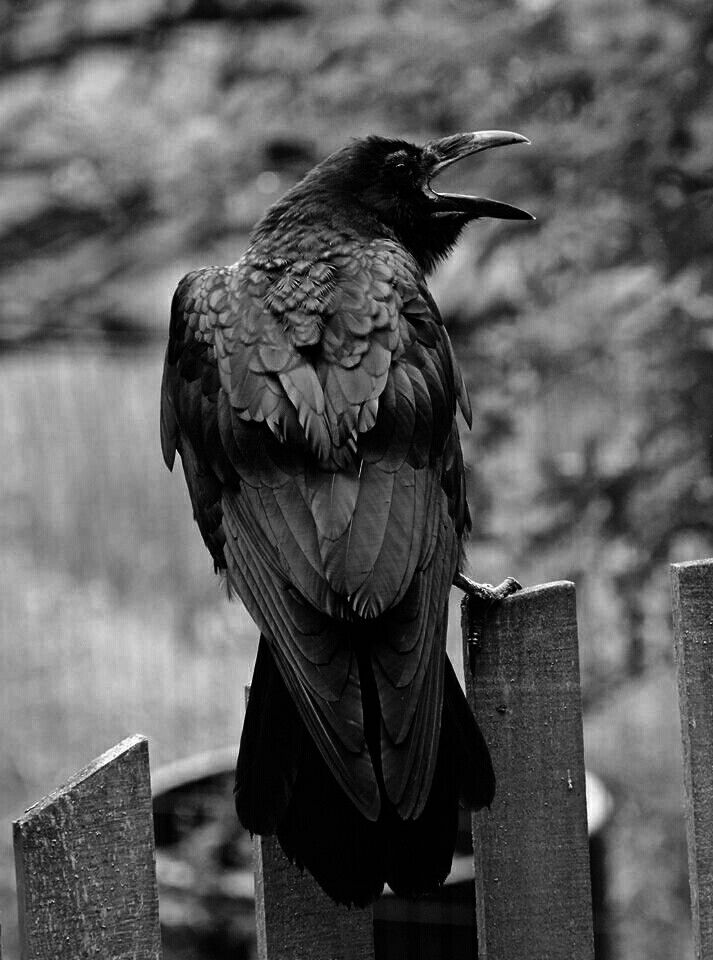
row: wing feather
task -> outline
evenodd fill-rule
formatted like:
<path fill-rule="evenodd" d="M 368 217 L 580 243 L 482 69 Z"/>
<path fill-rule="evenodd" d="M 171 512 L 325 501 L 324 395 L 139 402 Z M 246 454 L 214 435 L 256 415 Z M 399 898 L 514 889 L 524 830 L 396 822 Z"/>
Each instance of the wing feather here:
<path fill-rule="evenodd" d="M 366 741 L 355 644 L 369 643 L 381 712 L 381 762 L 385 792 L 403 818 L 417 817 L 424 807 L 435 770 L 442 704 L 446 604 L 457 561 L 459 536 L 467 526 L 463 464 L 454 418 L 457 401 L 468 420 L 467 394 L 442 321 L 413 260 L 397 243 L 384 239 L 355 245 L 344 237 L 317 252 L 315 260 L 266 257 L 253 248 L 235 267 L 200 270 L 183 279 L 175 293 L 162 390 L 161 441 L 167 464 L 180 452 L 196 516 L 207 544 L 262 631 L 307 728 L 341 786 L 367 818 L 379 816 L 379 790 Z"/>
<path fill-rule="evenodd" d="M 397 628 L 371 649 L 382 713 L 382 764 L 387 795 L 403 818 L 418 817 L 423 810 L 435 769 L 442 705 L 443 673 L 445 657 L 445 631 L 447 624 L 447 601 L 458 555 L 457 539 L 451 525 L 440 522 L 438 544 L 432 564 L 413 579 L 414 598 L 405 598 L 407 616 L 400 635 Z M 400 638 L 406 640 L 403 651 L 398 648 Z M 417 616 L 412 619 L 414 601 L 417 605 Z"/>
<path fill-rule="evenodd" d="M 384 470 L 375 465 L 363 463 L 359 476 L 359 492 L 347 537 L 345 568 L 346 568 L 345 585 L 347 594 L 351 595 L 359 588 L 372 571 L 385 536 L 394 490 L 394 476 L 392 472 Z"/>
<path fill-rule="evenodd" d="M 423 493 L 422 484 L 417 484 L 416 471 L 406 463 L 393 477 L 393 487 L 388 518 L 385 525 L 384 537 L 370 573 L 351 598 L 351 604 L 358 616 L 366 618 L 377 617 L 394 604 L 404 581 L 407 569 L 416 562 L 419 555 L 423 530 L 414 524 L 417 496 Z"/>

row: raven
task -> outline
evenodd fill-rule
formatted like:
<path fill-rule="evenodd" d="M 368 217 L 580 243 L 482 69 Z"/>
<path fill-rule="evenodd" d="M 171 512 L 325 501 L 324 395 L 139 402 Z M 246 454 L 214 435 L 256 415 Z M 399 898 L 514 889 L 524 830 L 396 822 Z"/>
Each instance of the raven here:
<path fill-rule="evenodd" d="M 180 454 L 195 518 L 214 561 L 259 627 L 261 633 L 236 770 L 236 808 L 242 824 L 254 834 L 276 834 L 289 859 L 310 871 L 333 900 L 362 906 L 378 898 L 385 884 L 411 898 L 435 889 L 451 871 L 459 801 L 476 810 L 491 803 L 495 783 L 489 752 L 446 655 L 447 603 L 451 584 L 490 597 L 462 574 L 463 540 L 470 527 L 456 405 L 471 426 L 471 406 L 450 341 L 424 277 L 450 251 L 468 222 L 482 217 L 530 220 L 526 211 L 486 198 L 435 192 L 432 178 L 458 159 L 495 146 L 529 141 L 506 131 L 480 131 L 431 140 L 423 145 L 373 136 L 354 141 L 322 161 L 267 212 L 252 233 L 248 249 L 235 265 L 196 270 L 181 279 L 173 298 L 161 398 L 161 443 L 167 466 Z"/>

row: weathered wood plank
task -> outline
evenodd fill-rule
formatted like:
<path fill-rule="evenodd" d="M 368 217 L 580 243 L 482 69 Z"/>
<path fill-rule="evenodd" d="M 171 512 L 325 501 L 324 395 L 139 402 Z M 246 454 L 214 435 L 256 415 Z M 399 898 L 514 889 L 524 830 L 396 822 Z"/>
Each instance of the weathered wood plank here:
<path fill-rule="evenodd" d="M 13 824 L 20 927 L 23 960 L 84 960 L 90 958 L 110 958 L 114 960 L 158 960 L 161 954 L 147 739 L 135 735 L 119 743 L 29 810 Z"/>
<path fill-rule="evenodd" d="M 695 955 L 698 960 L 713 957 L 713 559 L 672 565 L 673 621 L 683 751 L 686 817 L 691 898 Z"/>
<path fill-rule="evenodd" d="M 464 657 L 469 698 L 491 750 L 497 778 L 497 792 L 491 810 L 473 815 L 479 960 L 513 960 L 530 957 L 542 960 L 592 960 L 593 944 L 576 611 L 574 584 L 561 582 L 524 590 L 502 602 L 490 617 L 475 660 L 475 677 L 470 677 L 467 648 Z"/>
<path fill-rule="evenodd" d="M 258 837 L 254 838 L 256 917 L 258 960 L 374 960 L 372 909 L 348 909 L 331 901 L 307 872 L 302 873 L 287 860 L 275 837 Z"/>

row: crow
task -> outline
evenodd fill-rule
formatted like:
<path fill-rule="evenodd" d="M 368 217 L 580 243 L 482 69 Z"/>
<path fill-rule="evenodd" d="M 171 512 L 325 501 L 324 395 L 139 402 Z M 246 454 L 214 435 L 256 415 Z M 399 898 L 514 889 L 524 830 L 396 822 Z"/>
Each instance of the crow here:
<path fill-rule="evenodd" d="M 518 587 L 513 579 L 496 589 L 474 583 L 463 575 L 463 541 L 470 527 L 456 406 L 471 426 L 471 404 L 443 322 L 424 278 L 452 248 L 466 225 L 479 217 L 532 220 L 530 213 L 492 199 L 437 192 L 431 183 L 438 173 L 465 156 L 496 146 L 530 141 L 506 131 L 480 131 L 431 140 L 422 145 L 374 136 L 355 140 L 322 161 L 268 210 L 251 235 L 248 249 L 234 265 L 196 270 L 181 279 L 173 298 L 161 396 L 161 444 L 167 467 L 180 455 L 195 519 L 214 561 L 261 631 L 237 763 L 235 798 L 239 820 L 252 834 L 276 834 L 288 858 L 311 873 L 334 901 L 361 907 L 378 898 L 387 882 L 396 893 L 415 898 L 440 886 L 451 869 L 460 801 L 473 810 L 492 803 L 495 784 L 490 754 L 446 655 L 447 602 L 452 583 L 488 601 Z"/>

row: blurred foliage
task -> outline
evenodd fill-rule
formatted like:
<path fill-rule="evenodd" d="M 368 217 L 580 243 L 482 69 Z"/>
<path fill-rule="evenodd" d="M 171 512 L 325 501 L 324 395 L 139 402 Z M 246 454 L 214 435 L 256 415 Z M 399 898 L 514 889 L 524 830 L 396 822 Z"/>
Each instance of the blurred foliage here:
<path fill-rule="evenodd" d="M 443 186 L 489 195 L 532 209 L 537 224 L 481 223 L 432 281 L 469 381 L 477 418 L 467 446 L 474 517 L 473 571 L 480 579 L 571 577 L 578 582 L 586 702 L 599 711 L 622 685 L 643 683 L 669 660 L 667 563 L 713 553 L 713 8 L 702 0 L 573 0 L 476 0 L 6 0 L 0 3 L 0 348 L 7 353 L 38 345 L 52 358 L 60 341 L 86 348 L 140 346 L 165 334 L 169 299 L 180 274 L 202 263 L 235 261 L 260 213 L 317 160 L 351 137 L 373 132 L 416 139 L 468 129 L 506 127 L 529 135 L 534 145 L 475 158 L 445 173 Z M 104 577 L 122 597 L 151 594 L 174 571 L 182 610 L 211 602 L 193 559 L 183 561 L 190 532 L 182 526 L 161 561 L 134 562 L 133 542 L 148 527 L 155 554 L 160 544 L 158 493 L 145 498 L 145 450 L 112 461 L 111 434 L 95 447 L 107 474 L 94 481 L 90 461 L 53 452 L 54 474 L 34 454 L 26 462 L 41 481 L 26 487 L 28 525 L 15 531 L 43 564 L 67 554 L 74 575 Z M 109 394 L 100 367 L 63 375 L 75 414 L 67 443 L 99 435 L 113 411 L 129 444 L 141 410 L 156 408 L 149 375 L 131 403 L 116 398 L 136 387 L 137 377 L 112 374 Z M 53 421 L 41 422 L 58 378 L 40 369 L 42 392 L 27 375 L 5 378 L 6 411 L 44 437 Z M 98 484 L 106 501 L 53 518 L 52 506 Z M 658 926 L 660 957 L 678 953 Z M 652 958 L 627 942 L 626 959 Z M 686 900 L 678 885 L 671 903 Z M 117 533 L 117 516 L 130 534 Z"/>

